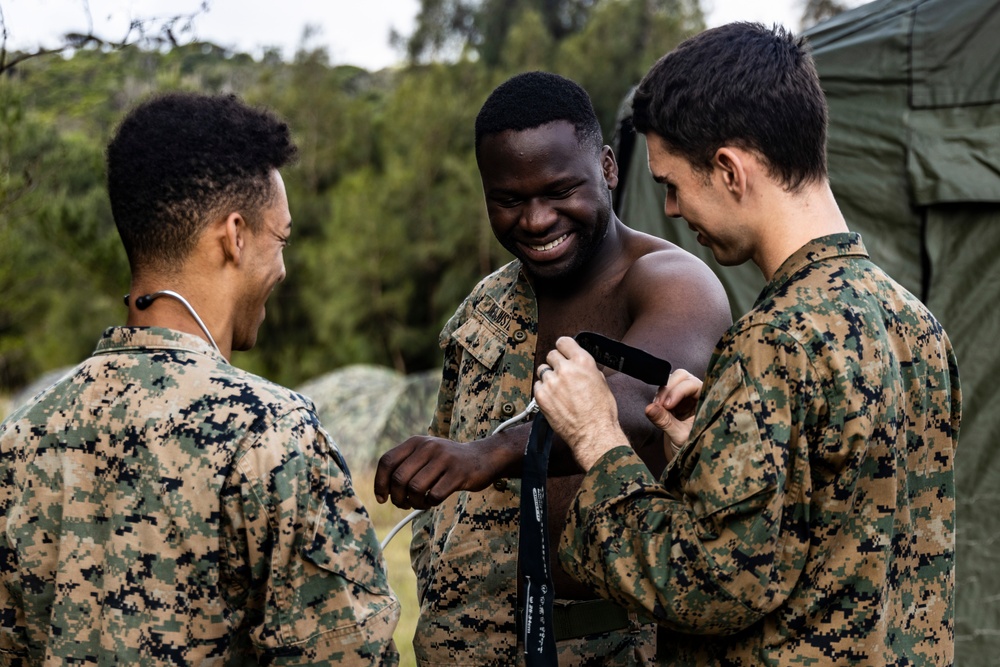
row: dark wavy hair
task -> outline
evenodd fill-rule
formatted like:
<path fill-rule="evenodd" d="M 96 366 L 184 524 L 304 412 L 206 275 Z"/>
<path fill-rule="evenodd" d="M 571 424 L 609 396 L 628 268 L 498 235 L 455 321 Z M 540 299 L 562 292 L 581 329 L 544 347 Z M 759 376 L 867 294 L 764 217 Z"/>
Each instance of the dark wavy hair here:
<path fill-rule="evenodd" d="M 603 137 L 600 125 L 588 94 L 578 83 L 554 73 L 535 71 L 516 75 L 498 86 L 487 98 L 477 116 L 475 124 L 475 144 L 477 159 L 483 137 L 509 130 L 520 131 L 536 128 L 551 122 L 564 121 L 572 123 L 581 142 L 588 142 L 598 150 L 603 146 Z"/>
<path fill-rule="evenodd" d="M 633 126 L 641 133 L 653 131 L 701 172 L 709 170 L 714 153 L 725 144 L 756 152 L 765 162 L 772 176 L 793 192 L 805 183 L 824 180 L 827 174 L 826 155 L 827 105 L 812 58 L 804 38 L 797 38 L 780 26 L 768 28 L 758 23 L 735 22 L 703 32 L 687 40 L 656 62 L 638 85 L 633 98 Z"/>
<path fill-rule="evenodd" d="M 108 188 L 113 216 L 134 273 L 139 268 L 169 269 L 188 255 L 203 228 L 216 216 L 239 210 L 252 230 L 260 228 L 262 212 L 273 199 L 271 172 L 295 160 L 297 151 L 286 123 L 267 110 L 250 107 L 234 95 L 211 96 L 186 93 L 169 93 L 152 97 L 131 110 L 120 123 L 106 151 Z"/>

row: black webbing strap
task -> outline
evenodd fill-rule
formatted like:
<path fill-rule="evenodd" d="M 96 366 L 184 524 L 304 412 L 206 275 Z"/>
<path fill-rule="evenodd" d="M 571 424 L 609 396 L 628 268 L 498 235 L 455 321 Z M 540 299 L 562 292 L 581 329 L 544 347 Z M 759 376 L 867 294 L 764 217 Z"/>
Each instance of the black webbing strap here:
<path fill-rule="evenodd" d="M 518 559 L 525 585 L 522 622 L 526 667 L 547 667 L 557 665 L 553 612 L 554 592 L 550 567 L 546 488 L 547 470 L 553 435 L 551 428 L 540 411 L 534 419 L 523 462 L 520 507 L 520 523 Z M 592 332 L 580 332 L 575 337 L 578 343 L 603 366 L 631 376 L 650 384 L 658 385 L 666 382 L 671 370 L 670 364 L 639 349 Z"/>
<path fill-rule="evenodd" d="M 520 507 L 520 523 L 518 557 L 524 582 L 523 616 L 522 623 L 526 667 L 545 667 L 557 665 L 556 647 L 553 626 L 553 607 L 554 593 L 550 566 L 546 487 L 547 470 L 553 435 L 551 428 L 542 414 L 538 413 L 534 418 L 523 462 Z"/>

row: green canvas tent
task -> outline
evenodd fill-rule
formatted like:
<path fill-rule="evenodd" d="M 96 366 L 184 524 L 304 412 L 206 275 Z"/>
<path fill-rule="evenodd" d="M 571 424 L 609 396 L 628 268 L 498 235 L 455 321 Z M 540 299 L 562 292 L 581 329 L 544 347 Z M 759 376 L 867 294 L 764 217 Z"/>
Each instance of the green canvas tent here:
<path fill-rule="evenodd" d="M 958 490 L 956 616 L 956 665 L 1000 665 L 1000 453 L 990 434 L 1000 429 L 1000 350 L 1000 271 L 1000 0 L 883 0 L 858 7 L 806 31 L 830 107 L 829 168 L 832 187 L 851 228 L 860 232 L 874 260 L 929 306 L 950 334 L 959 359 L 964 415 L 956 461 Z M 626 224 L 664 237 L 707 259 L 727 288 L 736 318 L 751 306 L 764 281 L 754 266 L 719 267 L 682 221 L 666 219 L 662 211 L 662 189 L 649 179 L 642 140 L 623 131 L 618 138 L 625 175 L 615 205 Z"/>

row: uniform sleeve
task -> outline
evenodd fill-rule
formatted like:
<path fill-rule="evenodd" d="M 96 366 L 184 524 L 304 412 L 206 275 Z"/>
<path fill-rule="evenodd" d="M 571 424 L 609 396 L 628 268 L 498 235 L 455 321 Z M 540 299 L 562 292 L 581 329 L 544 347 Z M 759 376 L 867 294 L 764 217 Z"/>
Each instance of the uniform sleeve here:
<path fill-rule="evenodd" d="M 459 355 L 457 343 L 453 340 L 452 335 L 459 325 L 464 321 L 468 303 L 468 298 L 449 320 L 439 335 L 438 343 L 443 352 L 443 360 L 441 382 L 439 388 L 436 409 L 427 433 L 432 436 L 446 438 L 450 437 L 451 420 L 459 374 Z"/>
<path fill-rule="evenodd" d="M 575 499 L 560 542 L 560 559 L 567 571 L 605 596 L 678 631 L 700 634 L 732 634 L 751 625 L 785 601 L 799 577 L 809 548 L 808 515 L 809 481 L 807 437 L 823 411 L 824 400 L 807 356 L 800 346 L 779 331 L 751 330 L 722 368 L 713 369 L 711 384 L 705 384 L 689 443 L 664 473 L 663 483 L 657 482 L 629 447 L 611 450 L 588 472 Z"/>
<path fill-rule="evenodd" d="M 444 356 L 441 383 L 439 389 L 435 412 L 428 430 L 428 435 L 443 438 L 450 438 L 452 414 L 454 407 L 459 371 L 459 356 L 458 345 L 452 338 L 452 333 L 461 321 L 467 304 L 463 303 L 443 329 L 438 340 Z M 431 527 L 432 512 L 423 512 L 414 519 L 411 525 L 410 554 L 411 566 L 416 574 L 418 589 L 418 599 L 422 601 L 425 591 L 420 588 L 432 579 L 429 574 Z"/>
<path fill-rule="evenodd" d="M 388 584 L 384 562 L 370 517 L 355 494 L 347 468 L 338 451 L 311 411 L 294 410 L 268 427 L 237 462 L 238 490 L 227 506 L 233 527 L 229 549 L 230 563 L 245 562 L 245 577 L 233 576 L 235 581 L 249 581 L 247 611 L 253 647 L 262 663 L 277 665 L 349 665 L 396 664 L 398 657 L 391 637 L 399 617 L 399 605 Z"/>
<path fill-rule="evenodd" d="M 8 519 L 18 487 L 14 472 L 17 457 L 14 442 L 16 425 L 13 419 L 9 419 L 0 425 L 0 664 L 18 667 L 27 661 L 27 631 L 20 597 L 19 566 L 17 554 L 6 539 Z"/>

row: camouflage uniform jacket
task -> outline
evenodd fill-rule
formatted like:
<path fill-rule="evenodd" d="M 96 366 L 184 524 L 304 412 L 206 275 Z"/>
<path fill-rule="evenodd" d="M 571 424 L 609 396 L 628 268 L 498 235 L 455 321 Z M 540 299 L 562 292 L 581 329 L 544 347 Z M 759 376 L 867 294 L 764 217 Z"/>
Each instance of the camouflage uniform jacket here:
<path fill-rule="evenodd" d="M 660 646 L 670 665 L 948 665 L 953 663 L 955 499 L 954 457 L 960 421 L 960 394 L 956 361 L 946 333 L 924 306 L 871 262 L 857 234 L 837 234 L 812 241 L 788 258 L 761 294 L 752 310 L 727 332 L 713 354 L 688 442 L 657 483 L 631 451 L 621 446 L 609 452 L 588 472 L 560 541 L 560 560 L 570 572 L 623 604 L 646 611 L 670 630 L 668 647 Z"/>
<path fill-rule="evenodd" d="M 389 587 L 373 525 L 353 490 L 345 462 L 317 419 L 311 402 L 303 396 L 231 366 L 201 338 L 161 328 L 113 328 L 106 331 L 93 356 L 3 422 L 0 437 L 0 663 L 11 665 L 118 664 L 151 665 L 321 665 L 397 663 L 392 637 L 400 607 Z"/>
<path fill-rule="evenodd" d="M 474 666 L 518 664 L 517 638 L 517 561 L 520 479 L 501 480 L 482 492 L 460 492 L 414 520 L 411 554 L 421 607 L 413 645 L 421 665 L 465 665 Z M 469 442 L 489 436 L 502 423 L 525 409 L 531 400 L 537 332 L 537 309 L 533 291 L 521 272 L 521 263 L 515 260 L 483 279 L 464 301 L 442 331 L 439 341 L 445 355 L 437 409 L 428 433 L 459 442 Z M 636 642 L 649 641 L 648 653 L 653 653 L 654 627 L 648 625 L 640 632 L 617 631 L 558 642 L 561 664 L 576 663 L 572 655 L 599 659 L 602 664 L 618 664 L 612 657 L 632 655 Z"/>

